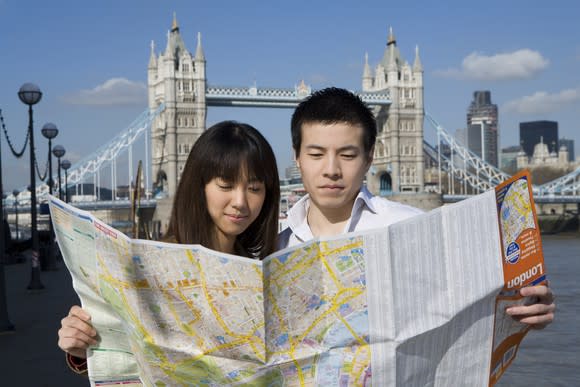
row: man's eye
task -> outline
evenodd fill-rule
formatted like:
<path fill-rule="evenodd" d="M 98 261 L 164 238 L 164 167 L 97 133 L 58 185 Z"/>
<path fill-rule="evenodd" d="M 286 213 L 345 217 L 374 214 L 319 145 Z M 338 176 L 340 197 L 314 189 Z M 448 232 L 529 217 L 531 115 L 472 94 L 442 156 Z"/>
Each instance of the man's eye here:
<path fill-rule="evenodd" d="M 322 153 L 309 153 L 308 155 L 311 157 L 315 158 L 319 158 L 322 157 Z"/>
<path fill-rule="evenodd" d="M 346 159 L 353 159 L 357 156 L 354 154 L 343 154 L 342 157 Z"/>

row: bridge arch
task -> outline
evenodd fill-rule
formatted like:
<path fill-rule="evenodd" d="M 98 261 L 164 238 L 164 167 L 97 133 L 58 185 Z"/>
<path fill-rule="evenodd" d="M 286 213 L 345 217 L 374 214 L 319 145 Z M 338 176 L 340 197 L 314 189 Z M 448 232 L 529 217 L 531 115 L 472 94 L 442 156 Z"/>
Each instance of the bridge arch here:
<path fill-rule="evenodd" d="M 380 174 L 379 179 L 379 190 L 380 196 L 387 196 L 391 194 L 393 189 L 392 184 L 392 178 L 390 173 L 386 171 L 385 171 Z"/>

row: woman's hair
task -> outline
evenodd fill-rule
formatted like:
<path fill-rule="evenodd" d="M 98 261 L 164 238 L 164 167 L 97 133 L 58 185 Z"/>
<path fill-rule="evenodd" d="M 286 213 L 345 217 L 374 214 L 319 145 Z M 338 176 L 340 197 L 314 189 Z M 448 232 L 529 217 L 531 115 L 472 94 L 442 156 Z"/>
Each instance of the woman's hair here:
<path fill-rule="evenodd" d="M 277 242 L 280 190 L 276 160 L 271 147 L 265 138 L 252 126 L 234 121 L 225 121 L 216 124 L 205 131 L 194 144 L 187 159 L 174 200 L 173 207 L 166 238 L 185 244 L 200 244 L 211 249 L 216 249 L 215 243 L 216 239 L 214 224 L 208 212 L 205 191 L 206 184 L 216 177 L 236 183 L 244 178 L 253 179 L 265 183 L 265 199 L 260 213 L 254 222 L 236 238 L 236 253 L 262 258 L 276 250 Z"/>

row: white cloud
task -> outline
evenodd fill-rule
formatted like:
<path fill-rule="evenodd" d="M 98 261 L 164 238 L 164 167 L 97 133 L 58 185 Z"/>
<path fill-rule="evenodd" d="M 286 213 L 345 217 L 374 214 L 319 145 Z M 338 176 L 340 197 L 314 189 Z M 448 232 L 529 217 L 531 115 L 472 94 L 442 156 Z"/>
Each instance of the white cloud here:
<path fill-rule="evenodd" d="M 142 105 L 146 104 L 147 98 L 147 92 L 145 84 L 139 82 L 131 81 L 125 78 L 112 78 L 91 89 L 84 89 L 66 96 L 63 98 L 66 103 L 77 105 L 102 106 L 129 105 Z"/>
<path fill-rule="evenodd" d="M 435 74 L 440 76 L 461 79 L 471 79 L 487 81 L 491 81 L 530 78 L 539 72 L 545 69 L 549 64 L 549 60 L 545 59 L 539 52 L 528 49 L 522 49 L 508 53 L 502 53 L 489 56 L 474 52 L 464 58 L 460 69 L 452 68 L 445 70 L 436 70 Z"/>
<path fill-rule="evenodd" d="M 580 88 L 575 89 L 568 89 L 552 94 L 542 91 L 510 101 L 504 104 L 504 111 L 509 112 L 523 114 L 541 114 L 550 113 L 565 108 L 566 106 L 574 103 L 580 101 Z"/>

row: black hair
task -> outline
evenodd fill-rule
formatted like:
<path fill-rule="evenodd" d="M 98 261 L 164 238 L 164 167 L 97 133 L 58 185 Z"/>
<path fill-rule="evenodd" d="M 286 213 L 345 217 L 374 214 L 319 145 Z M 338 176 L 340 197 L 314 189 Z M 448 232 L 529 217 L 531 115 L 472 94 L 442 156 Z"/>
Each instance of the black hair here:
<path fill-rule="evenodd" d="M 369 155 L 375 144 L 377 133 L 377 128 L 375 118 L 372 112 L 359 96 L 345 89 L 333 87 L 329 87 L 315 92 L 300 103 L 292 115 L 291 125 L 292 145 L 296 155 L 299 155 L 302 137 L 302 125 L 309 123 L 314 123 L 319 122 L 325 124 L 332 124 L 342 122 L 354 125 L 360 125 L 363 129 L 363 144 L 365 152 Z"/>

